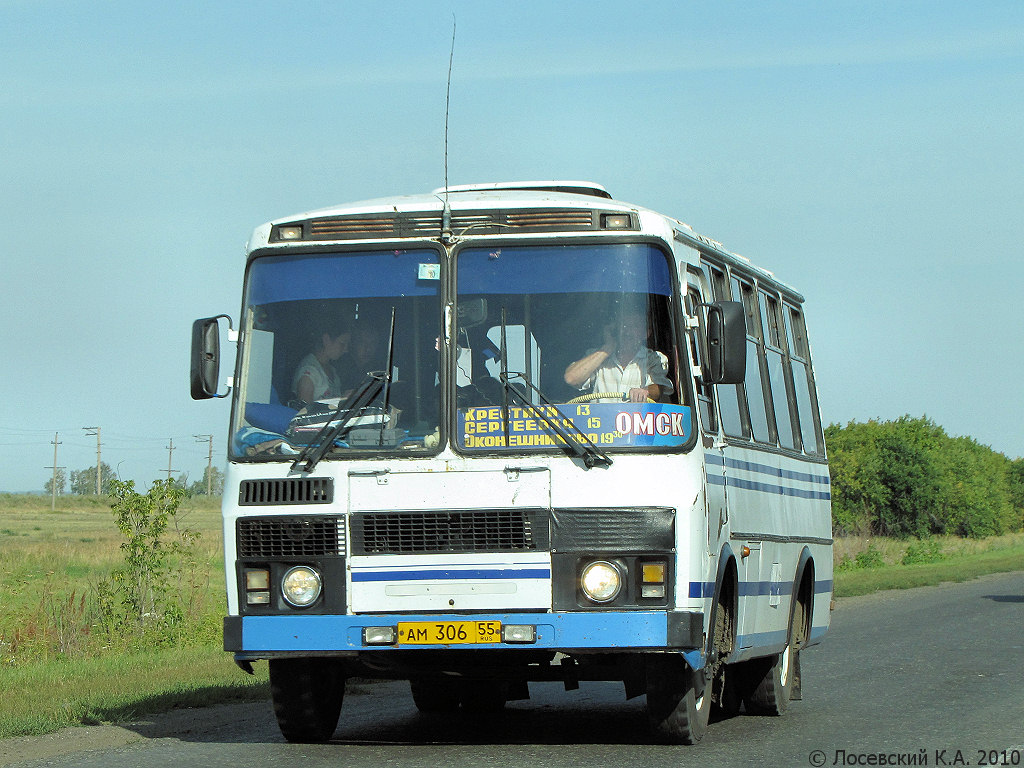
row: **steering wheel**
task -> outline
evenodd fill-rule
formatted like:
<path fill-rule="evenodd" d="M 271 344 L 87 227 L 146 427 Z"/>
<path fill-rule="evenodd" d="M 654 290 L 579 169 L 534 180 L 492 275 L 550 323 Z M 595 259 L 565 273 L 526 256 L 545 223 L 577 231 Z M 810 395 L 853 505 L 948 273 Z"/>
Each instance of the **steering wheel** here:
<path fill-rule="evenodd" d="M 617 392 L 595 392 L 576 397 L 568 401 L 567 404 L 578 404 L 600 399 L 612 399 L 624 402 L 628 402 L 628 398 L 625 393 Z M 652 403 L 657 402 L 648 397 L 645 402 Z"/>

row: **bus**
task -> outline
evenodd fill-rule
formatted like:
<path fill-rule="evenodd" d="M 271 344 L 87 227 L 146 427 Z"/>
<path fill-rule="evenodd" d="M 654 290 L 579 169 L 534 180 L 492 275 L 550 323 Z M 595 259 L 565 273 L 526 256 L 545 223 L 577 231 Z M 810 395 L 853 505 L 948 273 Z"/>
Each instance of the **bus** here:
<path fill-rule="evenodd" d="M 191 387 L 193 398 L 232 397 L 222 522 L 228 593 L 223 645 L 244 671 L 267 659 L 276 719 L 286 740 L 326 742 L 338 728 L 347 678 L 408 682 L 414 706 L 424 713 L 496 713 L 543 681 L 577 689 L 581 681 L 621 681 L 626 698 L 644 696 L 654 739 L 692 745 L 705 734 L 711 711 L 780 715 L 801 693 L 800 653 L 823 639 L 829 627 L 832 584 L 830 483 L 802 297 L 793 287 L 678 220 L 613 198 L 602 186 L 583 181 L 453 185 L 425 194 L 370 200 L 284 218 L 256 228 L 247 246 L 241 315 L 236 328 L 227 314 L 196 320 L 192 330 Z M 221 381 L 221 337 L 237 346 L 232 375 Z"/>

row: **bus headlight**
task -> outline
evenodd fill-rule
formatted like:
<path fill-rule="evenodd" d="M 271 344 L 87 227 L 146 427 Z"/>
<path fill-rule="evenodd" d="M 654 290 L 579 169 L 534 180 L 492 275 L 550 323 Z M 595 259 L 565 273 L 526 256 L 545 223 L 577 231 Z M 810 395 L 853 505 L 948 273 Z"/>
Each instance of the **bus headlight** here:
<path fill-rule="evenodd" d="M 590 600 L 600 603 L 605 603 L 615 599 L 621 589 L 623 579 L 620 570 L 612 563 L 605 561 L 596 561 L 588 564 L 581 572 L 580 585 L 583 592 Z"/>
<path fill-rule="evenodd" d="M 287 571 L 282 580 L 281 587 L 283 597 L 292 606 L 301 608 L 307 607 L 316 601 L 322 590 L 322 579 L 316 570 L 308 566 L 295 566 Z"/>

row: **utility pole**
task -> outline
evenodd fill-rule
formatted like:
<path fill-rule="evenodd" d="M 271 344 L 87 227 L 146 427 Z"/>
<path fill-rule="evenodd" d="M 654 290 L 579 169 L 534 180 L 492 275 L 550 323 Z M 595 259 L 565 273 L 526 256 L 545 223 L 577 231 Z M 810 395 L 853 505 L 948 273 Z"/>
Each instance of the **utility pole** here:
<path fill-rule="evenodd" d="M 96 480 L 96 494 L 98 497 L 101 493 L 101 429 L 98 427 L 83 427 L 87 436 L 91 436 L 95 435 L 97 439 Z"/>
<path fill-rule="evenodd" d="M 213 435 L 193 435 L 197 442 L 209 441 L 208 464 L 206 473 L 207 485 L 206 496 L 212 496 L 212 467 L 213 445 Z"/>
<path fill-rule="evenodd" d="M 59 433 L 55 433 L 54 439 L 52 442 L 54 449 L 53 467 L 47 467 L 53 469 L 51 484 L 51 511 L 55 511 L 55 501 L 57 485 L 57 471 L 65 467 L 57 467 L 57 446 L 61 444 L 58 438 Z"/>
<path fill-rule="evenodd" d="M 167 447 L 169 452 L 168 467 L 166 471 L 168 478 L 168 483 L 172 482 L 172 473 L 177 470 L 172 469 L 172 459 L 174 448 L 173 442 L 173 438 L 169 438 L 169 446 Z"/>

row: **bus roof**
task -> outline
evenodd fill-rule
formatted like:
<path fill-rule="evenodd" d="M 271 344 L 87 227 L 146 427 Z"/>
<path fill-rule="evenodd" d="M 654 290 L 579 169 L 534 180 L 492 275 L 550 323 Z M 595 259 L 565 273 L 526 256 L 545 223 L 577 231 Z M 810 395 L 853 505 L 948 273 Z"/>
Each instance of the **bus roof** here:
<path fill-rule="evenodd" d="M 675 218 L 651 209 L 614 199 L 604 186 L 588 181 L 541 181 L 495 182 L 440 187 L 427 193 L 364 200 L 325 208 L 281 218 L 257 228 L 250 243 L 250 249 L 266 244 L 272 228 L 311 221 L 338 221 L 345 219 L 368 221 L 380 226 L 378 238 L 389 238 L 384 217 L 421 213 L 439 217 L 446 202 L 453 211 L 512 208 L 525 208 L 554 205 L 564 209 L 593 209 L 598 206 L 602 211 L 620 211 L 659 217 L 673 232 L 675 239 L 768 281 L 800 300 L 801 296 L 793 287 L 781 281 L 770 271 L 753 263 L 746 257 L 729 251 L 718 241 L 695 232 L 691 226 Z M 347 239 L 341 228 L 337 239 Z"/>

